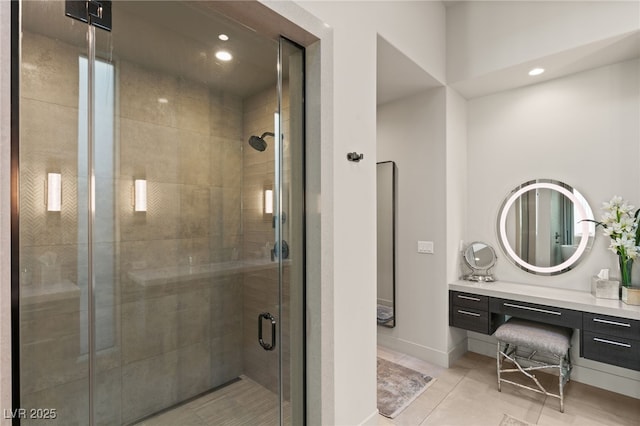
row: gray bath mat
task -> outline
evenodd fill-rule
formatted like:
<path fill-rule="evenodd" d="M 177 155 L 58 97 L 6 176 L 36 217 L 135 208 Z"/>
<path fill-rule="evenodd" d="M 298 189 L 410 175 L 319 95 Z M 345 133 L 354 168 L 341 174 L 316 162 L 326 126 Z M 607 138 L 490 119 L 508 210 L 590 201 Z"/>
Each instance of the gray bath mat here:
<path fill-rule="evenodd" d="M 384 324 L 392 320 L 393 320 L 393 308 L 391 307 L 378 304 L 377 307 L 377 320 L 378 324 Z"/>
<path fill-rule="evenodd" d="M 378 357 L 377 362 L 377 404 L 379 412 L 386 417 L 391 418 L 395 417 L 422 393 L 433 380 L 432 378 L 416 371 L 383 359 Z"/>

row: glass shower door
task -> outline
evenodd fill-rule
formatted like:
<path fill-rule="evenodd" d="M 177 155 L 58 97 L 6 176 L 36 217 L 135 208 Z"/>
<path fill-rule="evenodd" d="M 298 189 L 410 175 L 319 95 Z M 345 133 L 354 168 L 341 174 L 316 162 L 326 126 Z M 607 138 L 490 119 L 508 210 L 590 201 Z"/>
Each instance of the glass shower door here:
<path fill-rule="evenodd" d="M 53 407 L 57 417 L 51 424 L 228 424 L 302 424 L 304 420 L 304 293 L 303 124 L 304 50 L 289 41 L 266 38 L 216 13 L 215 2 L 113 2 L 111 12 L 113 30 L 107 31 L 64 16 L 65 1 L 31 2 L 22 2 L 21 122 L 20 135 L 20 310 L 21 328 L 20 383 L 21 407 Z"/>
<path fill-rule="evenodd" d="M 120 364 L 113 368 L 120 380 L 119 410 L 122 423 L 150 422 L 224 424 L 228 422 L 265 423 L 278 422 L 278 398 L 268 379 L 278 376 L 278 363 L 258 343 L 256 297 L 269 305 L 274 279 L 275 263 L 265 257 L 258 258 L 249 247 L 248 222 L 250 214 L 242 202 L 247 195 L 245 150 L 249 150 L 247 128 L 252 122 L 264 120 L 265 112 L 249 110 L 249 101 L 267 92 L 275 96 L 277 42 L 262 38 L 217 15 L 206 2 L 114 2 L 112 33 L 100 32 L 96 38 L 96 56 L 111 63 L 116 70 L 117 107 L 113 115 L 117 134 L 115 171 L 111 183 L 120 195 L 113 220 L 117 235 L 116 250 Z"/>
<path fill-rule="evenodd" d="M 276 116 L 277 140 L 278 145 L 275 155 L 276 206 L 274 214 L 280 220 L 275 220 L 276 255 L 279 269 L 280 321 L 281 360 L 280 395 L 282 424 L 304 424 L 305 400 L 299 396 L 304 395 L 305 383 L 304 361 L 305 357 L 304 284 L 304 107 L 304 49 L 285 38 L 279 39 L 278 83 L 278 112 Z"/>
<path fill-rule="evenodd" d="M 89 414 L 89 357 L 87 344 L 88 316 L 86 301 L 88 286 L 86 265 L 88 252 L 86 221 L 86 209 L 79 206 L 87 200 L 87 168 L 82 165 L 78 135 L 80 122 L 87 116 L 87 106 L 80 91 L 84 74 L 79 58 L 86 58 L 86 25 L 66 25 L 63 2 L 22 2 L 21 48 L 19 114 L 20 118 L 19 163 L 19 261 L 20 265 L 19 300 L 19 363 L 20 407 L 30 414 L 32 409 L 49 409 L 47 418 L 26 415 L 19 419 L 22 425 L 46 421 L 61 424 L 85 424 Z"/>

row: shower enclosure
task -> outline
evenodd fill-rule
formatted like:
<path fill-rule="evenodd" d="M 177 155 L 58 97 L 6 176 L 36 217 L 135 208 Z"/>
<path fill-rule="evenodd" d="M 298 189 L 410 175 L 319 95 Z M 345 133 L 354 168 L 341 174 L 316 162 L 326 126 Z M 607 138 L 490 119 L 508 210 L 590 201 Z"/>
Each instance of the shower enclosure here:
<path fill-rule="evenodd" d="M 19 183 L 14 199 L 18 226 L 14 231 L 14 255 L 20 265 L 13 278 L 14 312 L 20 320 L 14 327 L 14 404 L 27 414 L 14 416 L 14 424 L 98 425 L 149 424 L 303 424 L 305 412 L 304 319 L 304 50 L 290 40 L 267 37 L 217 12 L 217 2 L 126 1 L 116 2 L 24 1 L 12 7 L 20 7 L 19 56 L 13 90 L 18 90 L 19 131 L 11 147 L 18 160 L 14 171 Z"/>

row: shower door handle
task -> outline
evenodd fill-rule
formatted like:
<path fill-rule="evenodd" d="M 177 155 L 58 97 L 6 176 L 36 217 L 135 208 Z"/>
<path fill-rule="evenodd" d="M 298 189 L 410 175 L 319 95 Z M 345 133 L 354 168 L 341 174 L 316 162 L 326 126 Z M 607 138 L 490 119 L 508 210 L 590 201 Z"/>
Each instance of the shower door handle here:
<path fill-rule="evenodd" d="M 259 343 L 265 350 L 270 351 L 275 349 L 276 341 L 276 320 L 269 312 L 264 312 L 258 315 L 258 339 Z M 263 327 L 262 322 L 263 318 L 271 321 L 271 343 L 266 343 L 263 339 Z"/>

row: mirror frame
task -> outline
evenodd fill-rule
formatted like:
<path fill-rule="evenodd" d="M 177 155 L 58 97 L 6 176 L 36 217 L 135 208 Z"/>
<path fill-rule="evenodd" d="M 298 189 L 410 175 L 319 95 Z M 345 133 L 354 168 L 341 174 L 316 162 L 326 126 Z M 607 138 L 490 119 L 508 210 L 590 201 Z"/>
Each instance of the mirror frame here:
<path fill-rule="evenodd" d="M 462 254 L 462 258 L 464 263 L 472 272 L 463 276 L 464 280 L 480 282 L 491 282 L 496 280 L 489 271 L 497 264 L 497 256 L 495 251 L 491 245 L 481 241 L 474 241 L 466 247 Z M 493 258 L 489 265 L 482 267 L 476 265 L 472 265 L 467 256 L 469 252 L 476 244 L 482 244 L 489 249 L 493 257 Z"/>
<path fill-rule="evenodd" d="M 380 241 L 378 238 L 378 245 L 377 256 L 386 255 L 391 255 L 391 268 L 389 276 L 383 277 L 380 276 L 380 262 L 378 262 L 377 281 L 378 288 L 381 279 L 390 278 L 391 288 L 391 302 L 392 316 L 390 320 L 382 321 L 378 318 L 377 325 L 390 328 L 396 327 L 397 323 L 396 279 L 397 266 L 396 265 L 396 247 L 397 227 L 396 223 L 397 217 L 396 207 L 397 203 L 396 196 L 397 198 L 397 167 L 395 161 L 383 161 L 376 163 L 377 176 L 376 179 L 378 179 L 379 170 L 389 167 L 391 172 L 390 193 L 384 194 L 391 203 L 391 205 L 386 205 L 385 208 L 390 209 L 390 222 L 382 224 L 379 217 L 377 219 L 377 227 L 384 225 L 390 233 L 391 243 L 391 247 L 386 247 L 386 253 L 383 254 L 379 247 Z M 380 208 L 381 195 L 380 188 L 376 185 L 377 210 Z M 376 302 L 378 306 L 379 292 L 377 287 L 377 295 Z"/>
<path fill-rule="evenodd" d="M 585 220 L 581 221 L 582 235 L 587 235 L 587 238 L 581 238 L 577 249 L 569 258 L 560 264 L 548 267 L 543 267 L 531 264 L 520 258 L 510 245 L 508 241 L 506 230 L 506 222 L 509 211 L 517 199 L 523 194 L 531 190 L 544 189 L 554 190 L 559 192 L 572 201 L 573 205 L 577 209 L 581 217 L 594 220 L 593 211 L 589 216 L 580 201 L 568 188 L 576 189 L 560 181 L 549 179 L 537 179 L 525 183 L 515 188 L 505 199 L 500 209 L 497 224 L 497 237 L 502 250 L 509 259 L 517 266 L 527 272 L 539 275 L 557 275 L 568 271 L 574 268 L 584 257 L 591 247 L 595 236 L 595 232 L 592 239 L 589 235 L 589 222 Z"/>

